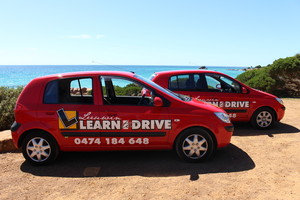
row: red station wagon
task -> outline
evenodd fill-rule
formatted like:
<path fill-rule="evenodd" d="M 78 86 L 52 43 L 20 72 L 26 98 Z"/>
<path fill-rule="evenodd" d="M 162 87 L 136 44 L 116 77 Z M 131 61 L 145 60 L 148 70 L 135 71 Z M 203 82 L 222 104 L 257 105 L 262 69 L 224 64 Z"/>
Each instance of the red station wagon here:
<path fill-rule="evenodd" d="M 150 79 L 161 86 L 177 93 L 189 96 L 212 104 L 223 108 L 229 115 L 232 121 L 251 122 L 253 127 L 263 129 L 271 127 L 275 121 L 279 121 L 283 118 L 285 110 L 282 100 L 271 94 L 254 89 L 220 72 L 204 70 L 182 70 L 180 71 L 172 71 L 158 72 L 154 73 Z"/>
<path fill-rule="evenodd" d="M 55 160 L 60 151 L 91 151 L 114 150 L 136 150 L 175 149 L 179 157 L 186 161 L 197 162 L 209 158 L 217 148 L 229 145 L 233 131 L 233 127 L 227 114 L 223 109 L 186 96 L 176 94 L 165 89 L 149 80 L 129 72 L 78 72 L 55 75 L 51 75 L 34 79 L 25 87 L 19 97 L 14 111 L 16 120 L 11 129 L 14 143 L 17 148 L 22 147 L 23 156 L 32 164 L 46 164 Z"/>

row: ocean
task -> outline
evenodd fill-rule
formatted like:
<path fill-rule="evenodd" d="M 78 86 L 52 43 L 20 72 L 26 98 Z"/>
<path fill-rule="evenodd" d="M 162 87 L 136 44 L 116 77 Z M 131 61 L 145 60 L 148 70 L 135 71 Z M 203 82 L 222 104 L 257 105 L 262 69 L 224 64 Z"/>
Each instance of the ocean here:
<path fill-rule="evenodd" d="M 177 66 L 139 65 L 0 65 L 0 86 L 6 86 L 11 87 L 24 86 L 30 82 L 33 79 L 37 77 L 53 74 L 66 73 L 64 72 L 87 71 L 132 71 L 148 79 L 154 72 L 162 71 L 175 70 L 194 69 L 198 69 L 200 66 Z M 228 75 L 235 78 L 244 71 L 240 70 L 246 67 L 226 67 L 210 66 L 206 66 L 208 70 L 218 71 Z"/>

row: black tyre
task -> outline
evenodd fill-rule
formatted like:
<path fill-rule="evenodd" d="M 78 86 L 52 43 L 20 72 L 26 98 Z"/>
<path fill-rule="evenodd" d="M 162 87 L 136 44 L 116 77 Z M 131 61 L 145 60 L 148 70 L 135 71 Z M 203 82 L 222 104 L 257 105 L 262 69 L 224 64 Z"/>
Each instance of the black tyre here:
<path fill-rule="evenodd" d="M 58 145 L 56 141 L 51 135 L 46 132 L 42 131 L 33 131 L 24 138 L 22 145 L 22 151 L 24 158 L 32 164 L 35 165 L 45 165 L 50 163 L 54 161 L 57 157 L 59 153 L 59 149 Z"/>
<path fill-rule="evenodd" d="M 273 126 L 275 121 L 275 116 L 274 111 L 269 108 L 261 108 L 257 110 L 256 110 L 252 116 L 251 121 L 252 126 L 257 129 L 267 129 Z"/>
<path fill-rule="evenodd" d="M 216 148 L 214 141 L 211 136 L 206 130 L 199 128 L 191 128 L 182 132 L 178 138 L 177 139 L 175 145 L 176 151 L 179 157 L 183 160 L 190 162 L 200 162 L 205 160 L 212 156 Z"/>

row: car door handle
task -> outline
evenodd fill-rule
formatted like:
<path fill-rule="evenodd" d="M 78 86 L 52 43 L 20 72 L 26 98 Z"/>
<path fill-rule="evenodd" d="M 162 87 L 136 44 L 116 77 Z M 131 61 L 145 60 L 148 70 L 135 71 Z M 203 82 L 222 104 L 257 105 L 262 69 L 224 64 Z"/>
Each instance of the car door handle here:
<path fill-rule="evenodd" d="M 46 112 L 46 115 L 54 115 L 55 113 L 56 112 L 52 112 L 48 111 L 50 112 Z"/>
<path fill-rule="evenodd" d="M 107 115 L 110 117 L 116 117 L 118 115 L 115 113 L 108 113 Z"/>

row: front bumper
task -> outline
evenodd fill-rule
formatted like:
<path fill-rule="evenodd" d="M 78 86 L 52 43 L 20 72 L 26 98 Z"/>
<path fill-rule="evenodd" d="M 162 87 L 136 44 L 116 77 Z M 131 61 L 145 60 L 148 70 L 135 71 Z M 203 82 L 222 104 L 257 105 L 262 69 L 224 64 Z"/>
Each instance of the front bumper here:
<path fill-rule="evenodd" d="M 231 132 L 235 131 L 234 130 L 234 126 L 233 125 L 231 126 L 227 126 L 225 127 L 226 131 Z"/>

